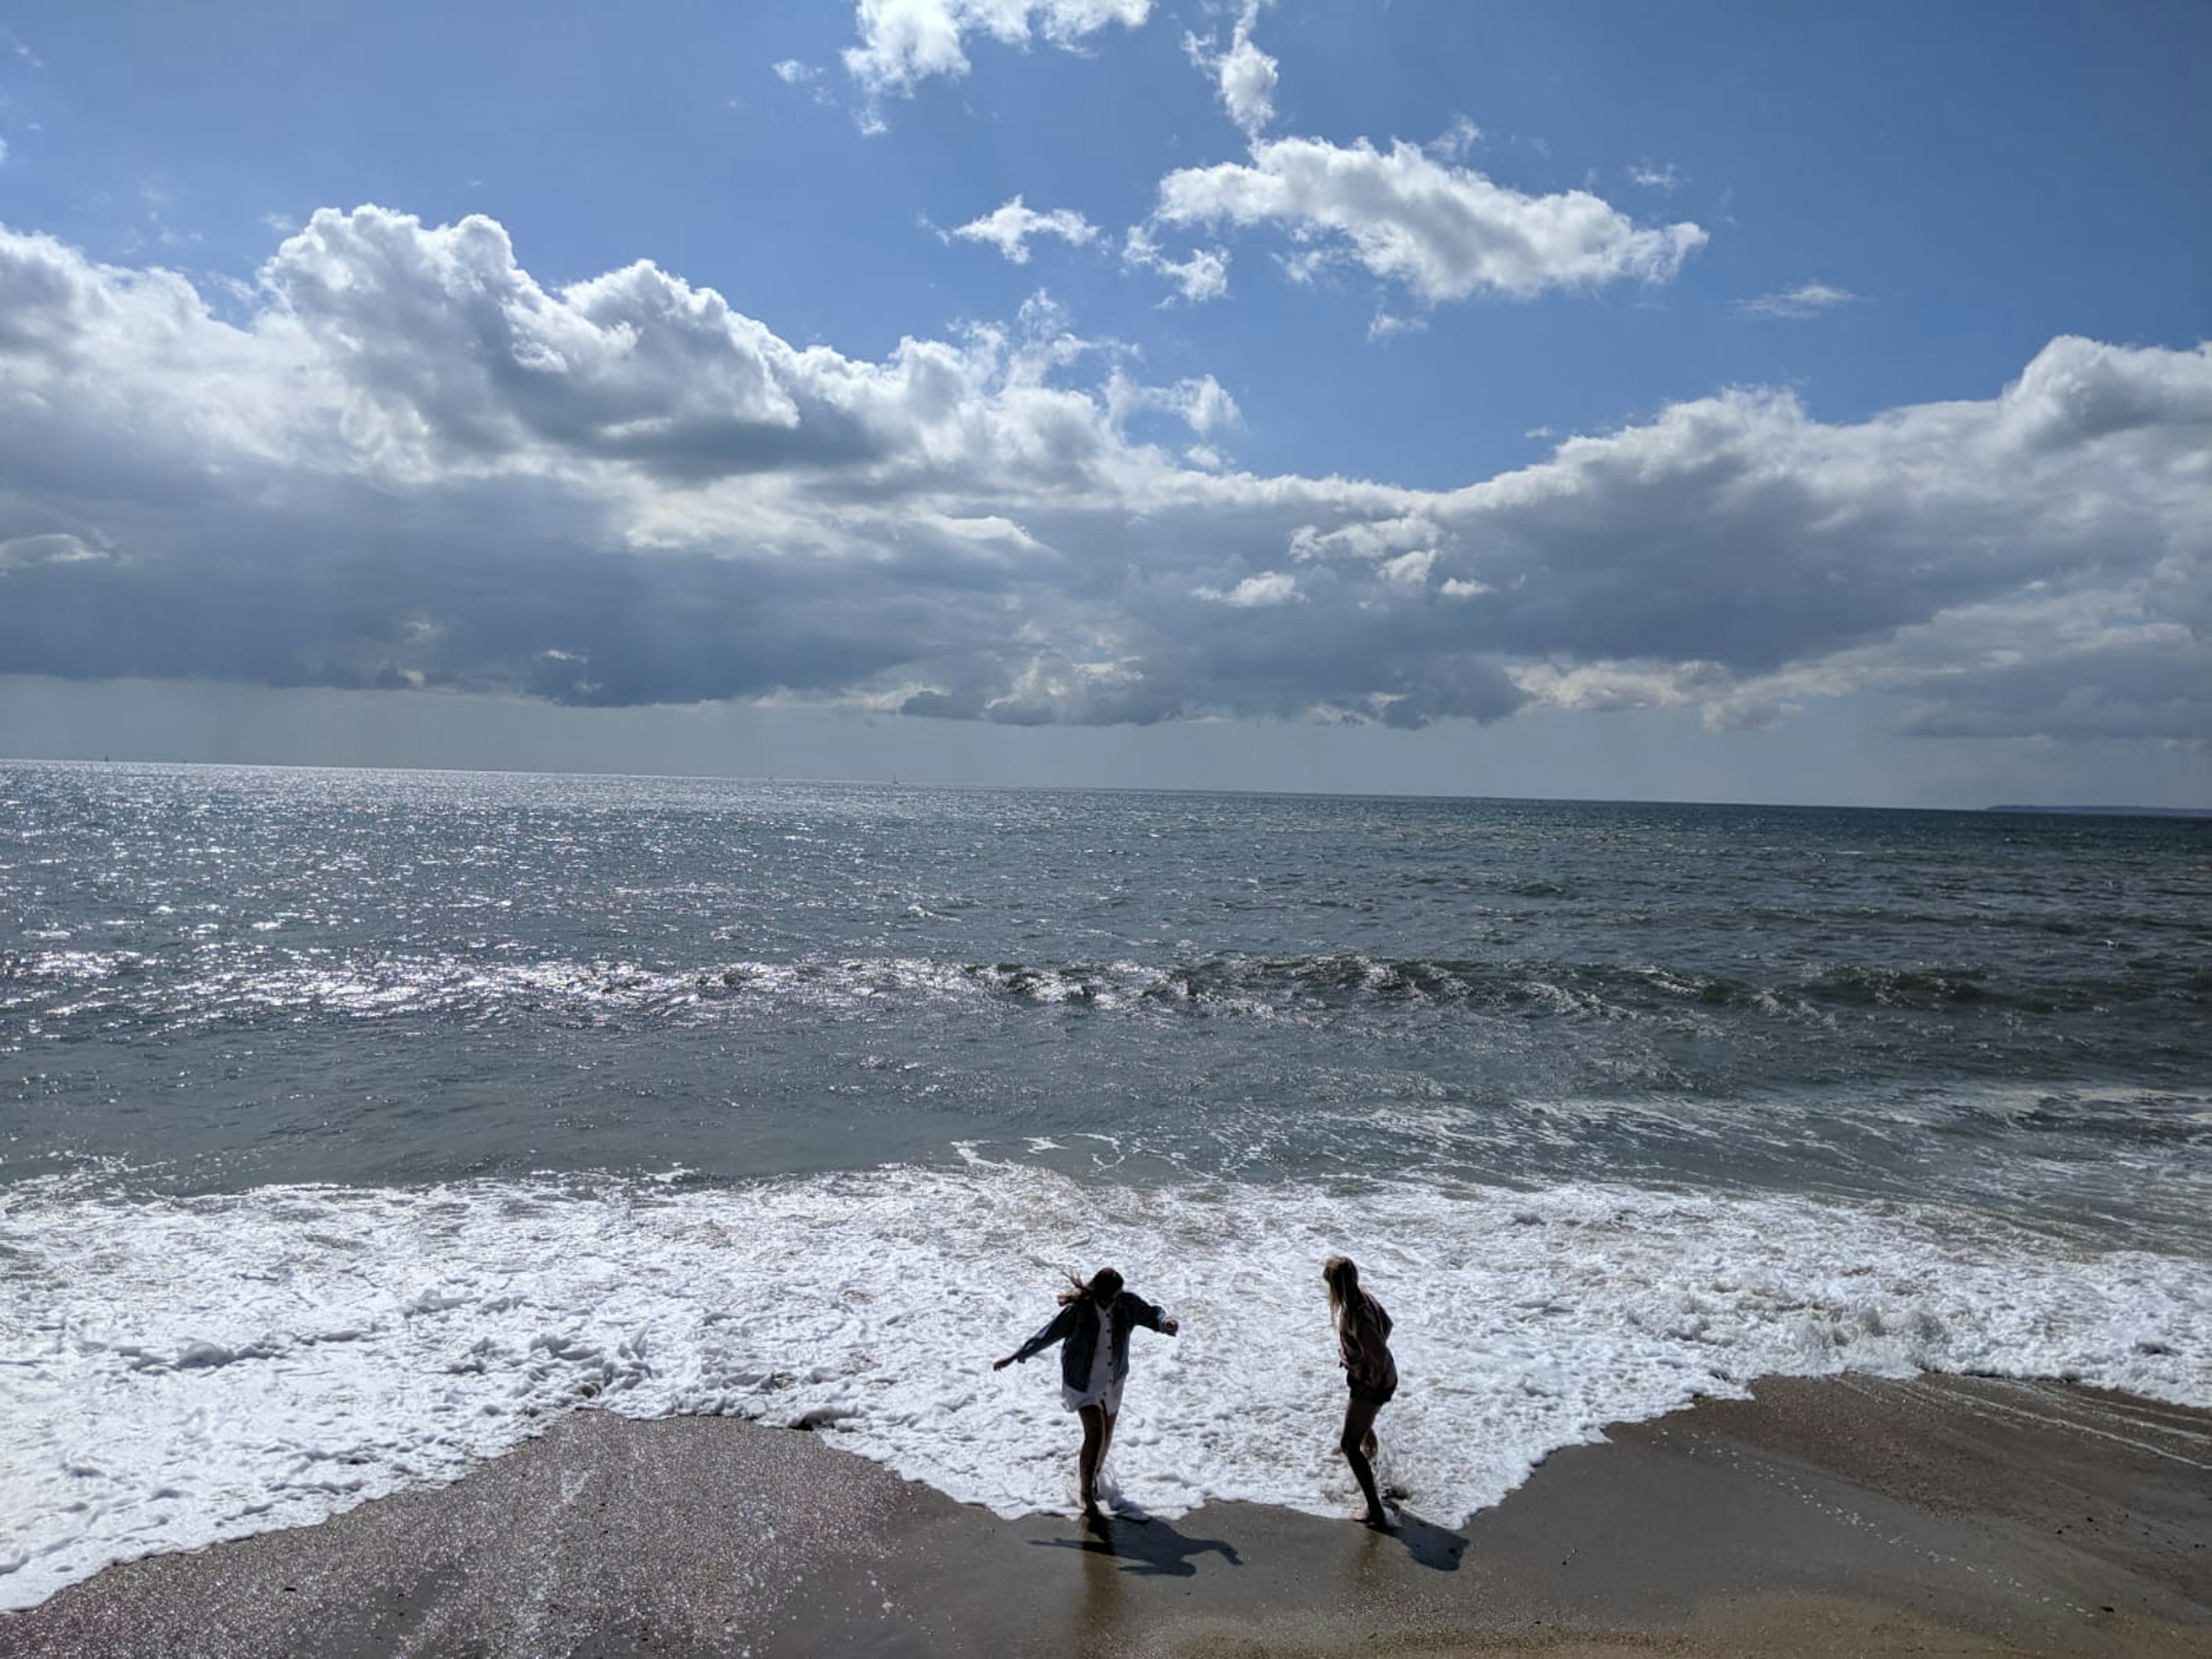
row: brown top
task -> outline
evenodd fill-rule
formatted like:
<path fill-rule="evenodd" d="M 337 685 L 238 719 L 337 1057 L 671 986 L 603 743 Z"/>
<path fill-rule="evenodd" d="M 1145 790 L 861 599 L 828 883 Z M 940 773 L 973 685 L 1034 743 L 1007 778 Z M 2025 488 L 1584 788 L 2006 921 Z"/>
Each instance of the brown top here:
<path fill-rule="evenodd" d="M 1352 1385 L 1369 1392 L 1387 1393 L 1396 1389 L 1398 1378 L 1394 1358 L 1387 1342 L 1393 1326 L 1389 1316 L 1376 1299 L 1362 1289 L 1340 1310 L 1338 1320 L 1340 1362 Z"/>

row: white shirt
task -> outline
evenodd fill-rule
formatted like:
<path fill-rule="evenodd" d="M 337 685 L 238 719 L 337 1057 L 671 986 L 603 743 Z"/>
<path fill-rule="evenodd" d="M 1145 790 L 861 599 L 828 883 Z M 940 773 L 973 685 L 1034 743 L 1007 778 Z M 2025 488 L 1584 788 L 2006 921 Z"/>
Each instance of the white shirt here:
<path fill-rule="evenodd" d="M 1112 1349 L 1110 1313 L 1092 1303 L 1091 1310 L 1097 1326 L 1093 1358 L 1085 1392 L 1092 1397 L 1103 1397 L 1112 1382 Z"/>

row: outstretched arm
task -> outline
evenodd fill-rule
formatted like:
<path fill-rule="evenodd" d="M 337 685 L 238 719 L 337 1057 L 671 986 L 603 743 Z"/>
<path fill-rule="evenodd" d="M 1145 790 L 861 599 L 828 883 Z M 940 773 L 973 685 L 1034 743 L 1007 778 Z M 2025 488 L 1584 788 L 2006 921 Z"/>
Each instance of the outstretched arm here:
<path fill-rule="evenodd" d="M 1124 1291 L 1123 1294 L 1133 1305 L 1131 1310 L 1134 1322 L 1172 1337 L 1179 1331 L 1179 1322 L 1165 1316 L 1162 1309 Z"/>
<path fill-rule="evenodd" d="M 1065 1338 L 1073 1329 L 1079 1304 L 1071 1304 L 1062 1307 L 1053 1318 L 1012 1353 L 993 1362 L 993 1370 L 999 1370 L 1012 1364 L 1024 1361 L 1045 1347 Z"/>

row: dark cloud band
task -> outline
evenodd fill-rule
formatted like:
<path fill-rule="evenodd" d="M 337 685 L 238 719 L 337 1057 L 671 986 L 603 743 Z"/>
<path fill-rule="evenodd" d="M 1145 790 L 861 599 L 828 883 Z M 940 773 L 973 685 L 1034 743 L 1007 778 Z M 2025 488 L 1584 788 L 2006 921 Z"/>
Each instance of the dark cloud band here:
<path fill-rule="evenodd" d="M 490 220 L 440 228 L 369 207 L 319 215 L 271 258 L 243 321 L 222 320 L 175 274 L 101 266 L 51 238 L 0 232 L 0 672 L 504 690 L 564 702 L 617 705 L 791 696 L 1009 724 L 1146 722 L 1209 714 L 1369 720 L 1498 720 L 1534 701 L 1595 708 L 1650 701 L 1698 704 L 1718 725 L 1779 718 L 1807 699 L 1870 690 L 1899 697 L 1914 731 L 2203 738 L 2212 618 L 2212 354 L 2055 340 L 1997 395 L 1828 426 L 1787 395 L 1740 391 L 1669 408 L 1643 426 L 1566 442 L 1540 465 L 1441 493 L 1328 477 L 1259 477 L 1177 457 L 1170 442 L 1216 441 L 1237 409 L 1212 380 L 1146 388 L 1042 301 L 1008 326 L 903 345 L 879 363 L 792 345 L 715 295 L 642 263 L 556 292 L 538 286 Z"/>

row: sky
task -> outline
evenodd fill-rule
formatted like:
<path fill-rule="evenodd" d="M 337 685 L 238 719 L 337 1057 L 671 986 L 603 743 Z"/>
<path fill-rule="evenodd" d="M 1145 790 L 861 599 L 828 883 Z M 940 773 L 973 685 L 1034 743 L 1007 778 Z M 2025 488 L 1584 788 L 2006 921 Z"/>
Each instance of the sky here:
<path fill-rule="evenodd" d="M 1976 807 L 1998 801 L 2212 806 L 2212 6 L 2173 3 L 1474 3 L 1473 0 L 823 0 L 810 5 L 0 5 L 0 755 Z"/>

